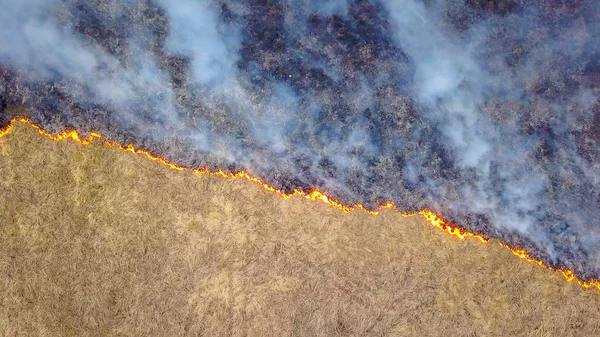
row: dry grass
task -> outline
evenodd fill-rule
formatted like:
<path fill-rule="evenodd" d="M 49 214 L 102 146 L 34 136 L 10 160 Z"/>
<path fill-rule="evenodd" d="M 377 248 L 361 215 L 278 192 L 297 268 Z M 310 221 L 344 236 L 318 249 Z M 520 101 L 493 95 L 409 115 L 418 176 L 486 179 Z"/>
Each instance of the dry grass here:
<path fill-rule="evenodd" d="M 421 216 L 405 218 L 391 211 L 375 217 L 359 212 L 349 215 L 320 203 L 298 198 L 285 200 L 249 182 L 176 172 L 154 162 L 98 144 L 83 146 L 70 141 L 53 142 L 25 126 L 17 126 L 13 132 L 0 140 L 0 277 L 1 293 L 0 330 L 4 336 L 126 335 L 141 336 L 314 336 L 356 335 L 361 336 L 591 336 L 600 334 L 600 292 L 564 282 L 562 276 L 518 259 L 494 243 L 485 245 L 473 239 L 461 241 L 430 226 Z"/>

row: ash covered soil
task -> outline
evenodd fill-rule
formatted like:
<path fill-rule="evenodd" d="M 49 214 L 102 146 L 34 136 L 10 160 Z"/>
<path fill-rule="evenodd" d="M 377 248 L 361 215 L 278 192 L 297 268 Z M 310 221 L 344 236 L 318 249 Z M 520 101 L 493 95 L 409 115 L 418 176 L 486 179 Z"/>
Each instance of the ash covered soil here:
<path fill-rule="evenodd" d="M 332 0 L 274 1 L 108 0 L 80 1 L 2 0 L 0 39 L 0 121 L 6 125 L 12 117 L 24 116 L 52 133 L 72 128 L 84 133 L 94 130 L 121 144 L 130 143 L 183 166 L 245 170 L 286 191 L 318 189 L 346 204 L 361 203 L 376 209 L 378 201 L 393 201 L 402 211 L 428 209 L 465 228 L 522 248 L 551 265 L 574 270 L 582 279 L 600 278 L 600 165 L 600 81 L 599 6 L 597 1 L 440 1 Z"/>

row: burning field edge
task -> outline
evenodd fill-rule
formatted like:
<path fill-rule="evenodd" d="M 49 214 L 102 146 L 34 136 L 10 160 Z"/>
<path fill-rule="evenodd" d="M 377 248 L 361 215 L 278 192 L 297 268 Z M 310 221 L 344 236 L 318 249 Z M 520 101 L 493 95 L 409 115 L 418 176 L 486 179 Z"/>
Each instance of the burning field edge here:
<path fill-rule="evenodd" d="M 406 217 L 420 214 L 433 226 L 459 239 L 471 237 L 478 239 L 482 243 L 489 243 L 491 240 L 480 234 L 467 231 L 459 226 L 451 225 L 432 211 L 427 210 L 411 213 L 399 211 L 393 202 L 388 201 L 379 203 L 379 210 L 370 210 L 359 204 L 351 206 L 345 205 L 333 199 L 316 189 L 308 193 L 297 189 L 290 193 L 286 193 L 269 185 L 259 178 L 255 177 L 244 171 L 234 172 L 227 172 L 220 170 L 212 171 L 206 168 L 193 169 L 179 166 L 163 158 L 155 156 L 148 151 L 137 149 L 131 144 L 125 145 L 105 139 L 103 141 L 106 146 L 118 148 L 123 151 L 143 155 L 152 160 L 167 166 L 175 171 L 191 171 L 197 174 L 209 174 L 231 179 L 237 179 L 241 178 L 259 184 L 269 191 L 277 194 L 286 199 L 296 196 L 300 196 L 315 201 L 319 201 L 336 208 L 347 214 L 352 213 L 356 208 L 371 215 L 378 215 L 382 209 L 392 209 Z M 46 131 L 26 118 L 13 118 L 5 128 L 0 128 L 0 138 L 9 134 L 19 122 L 35 129 L 38 133 L 55 141 L 70 139 L 84 145 L 90 144 L 96 139 L 100 140 L 104 138 L 101 134 L 92 131 L 87 137 L 83 137 L 75 130 L 67 130 L 55 135 Z M 509 250 L 515 255 L 528 262 L 534 263 L 545 269 L 561 273 L 567 282 L 577 281 L 579 285 L 585 288 L 595 288 L 600 290 L 600 281 L 595 279 L 584 281 L 578 278 L 573 271 L 552 267 L 543 262 L 532 257 L 523 249 L 510 246 L 504 243 L 494 240 L 501 246 Z"/>

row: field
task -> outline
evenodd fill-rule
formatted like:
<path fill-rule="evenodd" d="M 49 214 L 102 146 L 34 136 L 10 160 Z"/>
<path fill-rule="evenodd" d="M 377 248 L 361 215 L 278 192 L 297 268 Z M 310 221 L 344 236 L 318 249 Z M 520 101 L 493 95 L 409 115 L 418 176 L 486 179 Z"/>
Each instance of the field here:
<path fill-rule="evenodd" d="M 562 275 L 525 262 L 495 243 L 483 244 L 475 239 L 460 240 L 431 226 L 422 216 L 404 217 L 390 209 L 375 217 L 358 210 L 349 215 L 322 203 L 300 198 L 284 199 L 251 182 L 176 171 L 140 156 L 104 146 L 100 140 L 86 147 L 70 140 L 56 142 L 23 125 L 19 125 L 0 140 L 0 334 L 4 336 L 126 336 L 573 336 L 592 336 L 600 333 L 600 291 L 565 282 Z"/>

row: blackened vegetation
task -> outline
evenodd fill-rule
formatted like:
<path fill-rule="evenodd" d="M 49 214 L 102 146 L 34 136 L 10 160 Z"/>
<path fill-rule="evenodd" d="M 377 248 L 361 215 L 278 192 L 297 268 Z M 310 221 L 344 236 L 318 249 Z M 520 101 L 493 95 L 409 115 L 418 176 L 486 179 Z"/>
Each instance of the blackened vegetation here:
<path fill-rule="evenodd" d="M 135 104 L 122 111 L 112 100 L 96 101 L 94 88 L 76 75 L 55 70 L 52 76 L 39 77 L 34 66 L 24 67 L 5 57 L 0 58 L 0 122 L 6 124 L 12 117 L 24 115 L 51 132 L 74 128 L 84 133 L 95 129 L 116 142 L 131 143 L 184 166 L 247 170 L 285 191 L 319 189 L 347 204 L 361 203 L 372 209 L 390 199 L 403 211 L 429 209 L 468 229 L 522 248 L 551 265 L 575 270 L 582 278 L 600 277 L 600 240 L 596 239 L 600 201 L 600 104 L 597 100 L 600 84 L 598 13 L 592 1 L 501 1 L 455 0 L 443 2 L 441 19 L 449 35 L 465 37 L 472 28 L 488 27 L 485 42 L 476 52 L 480 68 L 497 78 L 477 112 L 495 127 L 503 127 L 528 140 L 524 145 L 509 137 L 499 140 L 509 149 L 533 148 L 526 156 L 546 183 L 539 196 L 541 205 L 527 211 L 538 220 L 524 232 L 497 222 L 491 211 L 475 207 L 479 197 L 465 194 L 466 189 L 477 190 L 483 181 L 479 170 L 458 165 L 457 150 L 443 133 L 444 126 L 428 118 L 435 107 L 420 103 L 413 82 L 417 60 L 411 59 L 395 38 L 395 28 L 383 0 L 326 1 L 335 10 L 321 11 L 317 1 L 242 0 L 242 4 L 226 0 L 212 2 L 221 35 L 225 26 L 239 27 L 239 47 L 233 49 L 235 78 L 244 95 L 226 94 L 235 86 L 227 85 L 216 95 L 210 84 L 194 82 L 194 54 L 169 50 L 169 36 L 175 32 L 170 18 L 160 1 L 65 1 L 57 15 L 56 25 L 73 32 L 75 37 L 113 57 L 125 69 L 146 77 L 135 65 L 140 55 L 164 72 L 167 92 L 134 85 Z M 490 182 L 485 192 L 500 208 L 529 201 L 505 197 L 503 186 L 513 183 L 505 173 L 512 168 L 500 160 L 491 160 L 488 176 Z M 172 94 L 171 113 L 158 112 L 156 102 L 165 102 Z M 106 65 L 99 63 L 96 70 L 101 73 Z M 426 2 L 432 11 L 437 2 Z"/>
<path fill-rule="evenodd" d="M 467 0 L 467 4 L 473 8 L 478 11 L 504 15 L 508 14 L 515 10 L 520 4 L 522 2 L 515 0 Z"/>

